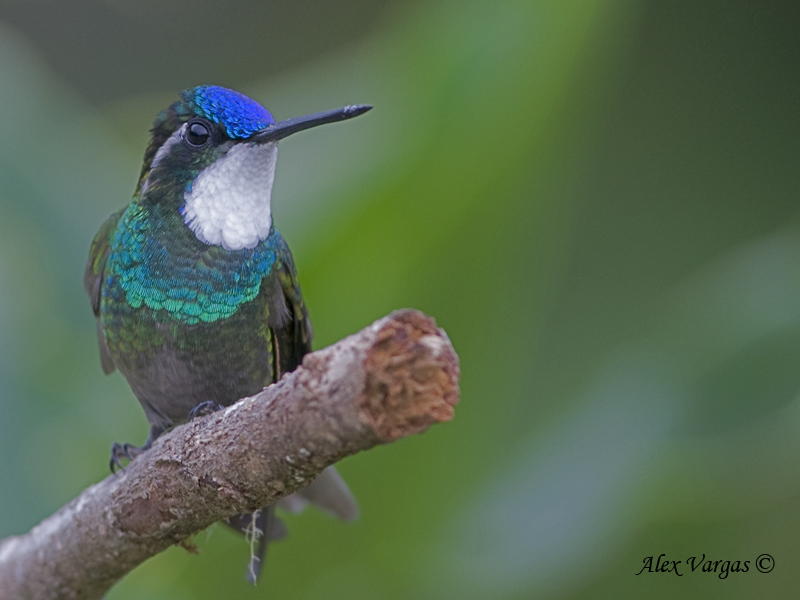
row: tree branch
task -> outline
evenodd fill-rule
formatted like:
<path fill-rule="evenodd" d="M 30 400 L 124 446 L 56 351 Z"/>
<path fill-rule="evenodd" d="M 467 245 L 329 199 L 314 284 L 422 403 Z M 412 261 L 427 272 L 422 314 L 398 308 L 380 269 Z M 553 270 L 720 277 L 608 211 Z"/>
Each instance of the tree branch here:
<path fill-rule="evenodd" d="M 262 392 L 218 412 L 175 428 L 161 437 L 122 472 L 86 489 L 81 495 L 26 534 L 0 541 L 0 599 L 99 599 L 115 582 L 148 558 L 202 530 L 218 520 L 266 506 L 310 483 L 324 468 L 349 455 L 426 430 L 431 424 L 451 420 L 458 397 L 459 361 L 445 333 L 436 327 L 434 320 L 415 310 L 398 311 L 332 346 L 305 356 L 302 366 Z"/>

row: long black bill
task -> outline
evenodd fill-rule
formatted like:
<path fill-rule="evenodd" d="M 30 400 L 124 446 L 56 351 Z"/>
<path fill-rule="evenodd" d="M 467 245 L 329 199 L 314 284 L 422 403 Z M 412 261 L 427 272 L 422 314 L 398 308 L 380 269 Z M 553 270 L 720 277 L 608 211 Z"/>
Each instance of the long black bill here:
<path fill-rule="evenodd" d="M 300 131 L 321 125 L 349 119 L 360 115 L 372 109 L 371 105 L 349 105 L 342 108 L 327 111 L 310 115 L 285 120 L 274 124 L 255 133 L 251 139 L 258 143 L 274 142 Z"/>

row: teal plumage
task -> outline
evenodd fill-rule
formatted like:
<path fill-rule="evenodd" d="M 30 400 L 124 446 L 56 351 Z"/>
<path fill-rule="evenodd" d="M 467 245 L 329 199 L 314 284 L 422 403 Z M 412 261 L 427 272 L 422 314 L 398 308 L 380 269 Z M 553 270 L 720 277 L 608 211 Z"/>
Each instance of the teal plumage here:
<path fill-rule="evenodd" d="M 102 362 L 119 368 L 142 403 L 156 434 L 186 420 L 192 409 L 203 401 L 225 406 L 242 397 L 252 395 L 298 365 L 303 355 L 310 350 L 311 329 L 288 245 L 274 228 L 255 248 L 232 251 L 199 242 L 185 227 L 176 231 L 162 225 L 171 218 L 161 214 L 158 207 L 148 208 L 137 198 L 123 212 L 112 215 L 93 245 L 86 287 L 96 295 L 93 306 L 99 319 Z M 165 370 L 172 375 L 168 379 L 160 374 Z M 95 254 L 106 258 L 96 261 Z"/>
<path fill-rule="evenodd" d="M 312 331 L 290 250 L 271 222 L 270 199 L 278 139 L 305 128 L 362 114 L 368 107 L 351 107 L 276 123 L 266 109 L 244 95 L 215 86 L 203 86 L 182 92 L 180 100 L 156 117 L 133 202 L 108 218 L 93 240 L 83 281 L 97 319 L 102 367 L 107 374 L 117 368 L 126 378 L 150 422 L 150 435 L 142 448 L 116 444 L 112 447 L 112 469 L 122 458 L 135 459 L 164 431 L 193 417 L 199 409 L 218 408 L 255 393 L 297 367 L 311 347 Z M 357 515 L 356 503 L 335 471 L 330 467 L 310 487 L 295 494 L 289 505 L 296 506 L 309 500 L 347 520 Z M 285 533 L 270 508 L 263 510 L 254 524 L 264 532 L 259 551 L 250 567 L 251 580 L 257 576 L 267 541 Z M 252 525 L 252 515 L 241 515 L 228 522 L 242 532 Z"/>
<path fill-rule="evenodd" d="M 135 308 L 144 304 L 156 312 L 156 317 L 162 320 L 176 319 L 190 325 L 200 322 L 212 322 L 229 317 L 244 303 L 251 301 L 257 296 L 263 279 L 269 274 L 276 260 L 277 251 L 285 247 L 279 234 L 275 231 L 254 248 L 233 252 L 207 246 L 191 239 L 176 241 L 173 236 L 159 239 L 157 230 L 160 217 L 152 218 L 150 209 L 140 204 L 131 204 L 123 214 L 111 238 L 106 277 L 116 279 L 108 282 L 108 286 L 118 285 L 125 291 L 128 304 Z"/>

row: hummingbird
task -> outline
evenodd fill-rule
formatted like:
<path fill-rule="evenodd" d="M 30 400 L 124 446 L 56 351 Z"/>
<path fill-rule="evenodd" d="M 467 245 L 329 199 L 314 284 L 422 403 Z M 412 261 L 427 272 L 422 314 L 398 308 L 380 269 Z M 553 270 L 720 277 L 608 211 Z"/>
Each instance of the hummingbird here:
<path fill-rule="evenodd" d="M 279 140 L 306 129 L 355 117 L 373 108 L 367 105 L 355 105 L 278 122 L 257 102 L 238 92 L 212 84 L 181 91 L 179 99 L 156 117 L 132 201 L 103 222 L 91 245 L 83 282 L 96 318 L 102 370 L 107 374 L 119 369 L 141 404 L 149 424 L 149 435 L 142 446 L 113 443 L 110 462 L 111 471 L 148 450 L 159 435 L 179 424 L 252 395 L 296 368 L 311 349 L 312 329 L 290 249 L 272 222 L 271 198 Z M 347 521 L 358 515 L 357 503 L 334 467 L 327 467 L 315 481 L 277 504 L 295 513 L 309 502 Z M 271 506 L 251 514 L 234 516 L 225 523 L 248 536 L 261 536 L 249 564 L 248 579 L 255 584 L 262 566 L 268 542 L 286 536 L 286 529 Z"/>

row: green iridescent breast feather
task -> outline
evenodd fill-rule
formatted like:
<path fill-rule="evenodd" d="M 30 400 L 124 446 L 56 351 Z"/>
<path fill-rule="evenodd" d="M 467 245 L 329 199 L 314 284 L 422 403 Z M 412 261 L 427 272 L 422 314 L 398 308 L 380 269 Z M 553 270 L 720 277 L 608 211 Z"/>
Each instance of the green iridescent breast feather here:
<path fill-rule="evenodd" d="M 209 323 L 230 317 L 244 304 L 257 298 L 263 280 L 269 273 L 283 244 L 280 234 L 273 230 L 267 238 L 251 249 L 229 251 L 217 246 L 207 246 L 196 241 L 182 245 L 162 230 L 163 221 L 152 217 L 148 206 L 133 202 L 124 213 L 109 238 L 109 250 L 101 293 L 104 298 L 118 296 L 118 292 L 123 292 L 128 305 L 135 309 L 146 306 L 152 310 L 157 319 L 176 321 L 191 325 L 202 322 Z"/>

